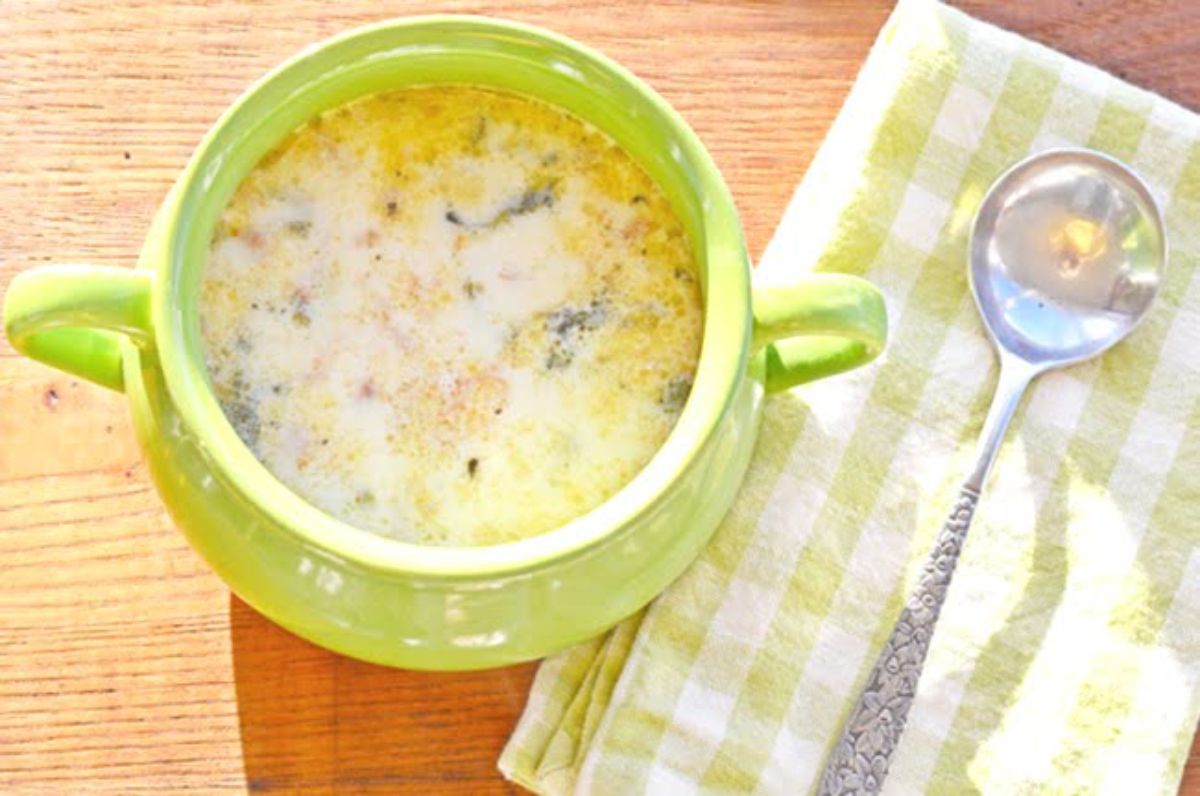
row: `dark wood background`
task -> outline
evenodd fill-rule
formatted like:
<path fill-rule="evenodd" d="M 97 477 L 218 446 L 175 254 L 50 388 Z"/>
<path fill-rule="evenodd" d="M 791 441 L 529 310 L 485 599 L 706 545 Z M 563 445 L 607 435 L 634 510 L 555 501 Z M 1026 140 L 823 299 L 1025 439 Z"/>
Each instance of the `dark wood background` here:
<path fill-rule="evenodd" d="M 340 658 L 289 636 L 231 597 L 170 526 L 139 461 L 122 398 L 19 358 L 0 341 L 0 791 L 162 793 L 170 790 L 485 794 L 511 792 L 495 771 L 495 760 L 520 710 L 534 667 L 474 674 L 434 675 L 388 670 Z M 0 0 L 0 285 L 21 270 L 46 261 L 131 265 L 153 212 L 204 131 L 250 81 L 306 44 L 351 26 L 391 16 L 434 11 L 482 12 L 550 26 L 620 59 L 667 97 L 700 133 L 732 186 L 754 255 L 760 253 L 788 198 L 824 135 L 891 4 L 888 0 L 823 0 L 811 2 L 595 2 L 588 0 L 465 2 L 147 2 Z M 1200 109 L 1200 2 L 1094 0 L 961 1 L 963 7 L 1194 107 Z M 1182 792 L 1200 796 L 1200 762 L 1193 756 Z"/>

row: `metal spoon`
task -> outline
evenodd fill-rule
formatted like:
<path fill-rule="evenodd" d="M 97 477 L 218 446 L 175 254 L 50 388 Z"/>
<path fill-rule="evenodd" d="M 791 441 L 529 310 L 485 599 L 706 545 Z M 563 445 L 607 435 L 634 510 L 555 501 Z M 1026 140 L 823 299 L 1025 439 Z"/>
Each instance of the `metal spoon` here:
<path fill-rule="evenodd" d="M 1039 374 L 1097 356 L 1126 336 L 1144 315 L 1158 289 L 1166 259 L 1167 246 L 1160 211 L 1142 179 L 1118 161 L 1087 149 L 1045 151 L 1013 166 L 992 185 L 975 218 L 970 241 L 970 281 L 977 305 L 999 354 L 1002 372 L 981 435 L 977 460 L 935 542 L 920 577 L 835 745 L 820 782 L 819 796 L 879 793 L 902 732 L 940 610 L 981 492 L 1011 418 L 1028 385 Z"/>

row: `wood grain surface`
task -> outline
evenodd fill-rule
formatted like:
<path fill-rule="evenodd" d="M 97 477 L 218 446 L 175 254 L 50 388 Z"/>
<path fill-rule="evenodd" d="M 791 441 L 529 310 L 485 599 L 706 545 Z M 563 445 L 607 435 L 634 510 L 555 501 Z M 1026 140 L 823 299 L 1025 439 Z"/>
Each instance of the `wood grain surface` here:
<path fill-rule="evenodd" d="M 93 789 L 129 793 L 177 790 L 489 794 L 511 792 L 495 772 L 494 761 L 523 704 L 533 666 L 479 674 L 431 675 L 381 669 L 326 653 L 279 630 L 235 599 L 188 548 L 161 508 L 140 462 L 122 398 L 19 358 L 0 343 L 0 791 L 70 793 Z M 547 25 L 611 54 L 640 74 L 681 111 L 708 145 L 734 192 L 754 255 L 758 254 L 836 112 L 891 4 L 886 0 L 613 3 L 584 0 L 419 3 L 341 2 L 50 2 L 46 0 L 0 0 L 0 284 L 44 261 L 131 265 L 152 214 L 204 131 L 250 81 L 306 44 L 351 26 L 391 16 L 433 11 L 482 12 Z M 1194 54 L 1200 2 L 1072 0 L 1009 3 L 972 0 L 960 5 L 1197 108 L 1200 104 L 1200 61 Z M 1194 751 L 1182 793 L 1200 796 L 1200 763 Z"/>

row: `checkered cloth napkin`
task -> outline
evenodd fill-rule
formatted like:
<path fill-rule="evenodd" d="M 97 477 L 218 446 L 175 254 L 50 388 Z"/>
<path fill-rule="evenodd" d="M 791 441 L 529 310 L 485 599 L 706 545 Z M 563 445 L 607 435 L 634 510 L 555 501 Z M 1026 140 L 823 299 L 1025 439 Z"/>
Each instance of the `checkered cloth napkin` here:
<path fill-rule="evenodd" d="M 870 367 L 770 399 L 756 457 L 735 506 L 699 560 L 646 611 L 597 639 L 545 661 L 538 674 L 526 710 L 499 764 L 505 775 L 540 793 L 799 793 L 810 790 L 967 470 L 998 369 L 969 292 L 965 259 L 969 223 L 988 184 L 1012 162 L 1048 146 L 1087 145 L 1131 163 L 1148 181 L 1165 210 L 1172 251 L 1164 286 L 1149 316 L 1128 340 L 1098 360 L 1041 378 L 1016 419 L 977 513 L 887 785 L 887 794 L 1174 793 L 1200 710 L 1200 229 L 1200 117 L 1079 62 L 932 2 L 903 0 L 882 32 L 827 141 L 793 199 L 755 278 L 783 279 L 803 268 L 861 273 L 887 296 L 893 330 L 886 356 Z"/>

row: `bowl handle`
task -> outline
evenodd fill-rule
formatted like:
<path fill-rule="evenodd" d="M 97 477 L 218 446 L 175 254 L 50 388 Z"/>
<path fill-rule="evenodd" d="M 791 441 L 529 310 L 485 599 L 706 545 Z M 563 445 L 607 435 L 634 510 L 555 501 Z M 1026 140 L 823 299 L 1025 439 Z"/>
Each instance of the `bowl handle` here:
<path fill-rule="evenodd" d="M 122 334 L 143 345 L 152 339 L 150 319 L 150 288 L 153 276 L 149 270 L 77 265 L 42 266 L 18 274 L 8 287 L 3 306 L 4 328 L 10 343 L 21 354 L 114 390 L 122 391 L 124 385 L 121 345 Z"/>
<path fill-rule="evenodd" d="M 833 273 L 807 274 L 789 284 L 754 287 L 752 299 L 754 320 L 753 350 L 766 350 L 766 390 L 773 392 L 854 368 L 871 361 L 883 350 L 887 332 L 886 309 L 882 295 L 871 283 L 855 276 Z"/>

